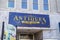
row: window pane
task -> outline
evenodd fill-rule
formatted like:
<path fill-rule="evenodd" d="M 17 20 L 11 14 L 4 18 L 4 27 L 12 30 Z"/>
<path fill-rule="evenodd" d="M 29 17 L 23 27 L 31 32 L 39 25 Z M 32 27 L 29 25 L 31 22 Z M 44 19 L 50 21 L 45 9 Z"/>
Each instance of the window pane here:
<path fill-rule="evenodd" d="M 9 0 L 8 3 L 8 7 L 12 7 L 13 9 L 14 5 L 14 1 L 13 0 Z"/>
<path fill-rule="evenodd" d="M 44 4 L 48 4 L 48 0 L 44 0 Z"/>
<path fill-rule="evenodd" d="M 22 2 L 22 8 L 26 9 L 27 7 L 27 2 Z"/>
<path fill-rule="evenodd" d="M 48 10 L 48 4 L 44 4 L 44 10 Z"/>
<path fill-rule="evenodd" d="M 38 10 L 38 4 L 33 4 L 33 9 Z"/>
<path fill-rule="evenodd" d="M 33 8 L 34 10 L 38 10 L 38 0 L 33 0 Z"/>
<path fill-rule="evenodd" d="M 33 39 L 33 35 L 31 34 L 20 34 L 20 39 Z"/>
<path fill-rule="evenodd" d="M 27 0 L 22 0 L 22 8 L 27 9 Z"/>
<path fill-rule="evenodd" d="M 14 7 L 14 2 L 9 2 L 8 5 L 8 7 Z"/>
<path fill-rule="evenodd" d="M 22 2 L 27 2 L 27 0 L 22 0 Z"/>
<path fill-rule="evenodd" d="M 14 2 L 14 0 L 13 0 L 9 0 L 7 1 Z"/>
<path fill-rule="evenodd" d="M 48 10 L 48 0 L 43 0 L 44 2 L 44 10 Z"/>
<path fill-rule="evenodd" d="M 33 0 L 33 3 L 38 3 L 38 0 Z"/>

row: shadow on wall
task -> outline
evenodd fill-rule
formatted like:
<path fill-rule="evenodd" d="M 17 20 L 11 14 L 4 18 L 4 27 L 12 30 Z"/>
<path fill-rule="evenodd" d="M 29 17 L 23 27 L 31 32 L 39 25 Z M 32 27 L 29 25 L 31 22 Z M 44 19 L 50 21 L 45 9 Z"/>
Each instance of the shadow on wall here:
<path fill-rule="evenodd" d="M 43 32 L 41 31 L 38 32 L 34 34 L 34 39 L 37 40 L 43 40 Z"/>

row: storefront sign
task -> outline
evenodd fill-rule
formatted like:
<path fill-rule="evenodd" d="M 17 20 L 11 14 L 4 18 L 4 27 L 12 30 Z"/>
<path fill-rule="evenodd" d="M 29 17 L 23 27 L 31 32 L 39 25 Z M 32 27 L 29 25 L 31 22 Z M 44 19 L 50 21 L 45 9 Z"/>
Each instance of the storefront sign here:
<path fill-rule="evenodd" d="M 9 15 L 9 24 L 11 24 L 15 26 L 26 27 L 50 27 L 49 15 L 39 14 L 32 14 L 22 13 L 10 12 Z"/>

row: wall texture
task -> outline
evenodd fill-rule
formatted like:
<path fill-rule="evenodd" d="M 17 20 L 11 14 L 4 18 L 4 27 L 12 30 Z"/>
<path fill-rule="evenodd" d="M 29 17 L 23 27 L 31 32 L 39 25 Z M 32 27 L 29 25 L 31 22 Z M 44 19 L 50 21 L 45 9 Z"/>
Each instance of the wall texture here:
<path fill-rule="evenodd" d="M 8 8 L 8 0 L 0 0 L 0 31 L 2 27 L 2 23 L 4 20 L 5 24 L 5 27 L 7 23 L 8 25 L 9 16 L 9 12 L 21 12 L 35 14 L 42 14 L 49 15 L 50 19 L 50 28 L 46 30 L 43 30 L 43 40 L 56 40 L 60 40 L 60 39 L 58 39 L 59 37 L 59 27 L 58 23 L 60 22 L 60 13 L 57 13 L 59 11 L 60 12 L 60 4 L 59 6 L 60 0 L 55 1 L 57 0 L 49 0 L 48 4 L 49 2 L 49 10 L 48 11 L 44 10 L 43 9 L 43 1 L 41 1 L 39 0 L 39 10 L 33 10 L 32 7 L 32 0 L 28 1 L 28 5 L 29 3 L 28 8 L 29 9 L 22 9 L 21 6 L 21 0 L 15 0 L 15 7 L 13 8 Z M 0 32 L 0 39 L 1 37 L 1 30 Z M 58 9 L 57 10 L 57 8 L 58 8 Z"/>

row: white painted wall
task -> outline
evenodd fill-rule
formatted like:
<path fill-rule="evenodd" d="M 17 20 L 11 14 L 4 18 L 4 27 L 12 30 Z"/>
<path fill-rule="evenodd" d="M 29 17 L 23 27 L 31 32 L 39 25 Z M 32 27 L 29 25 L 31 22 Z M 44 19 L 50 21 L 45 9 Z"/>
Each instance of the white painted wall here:
<path fill-rule="evenodd" d="M 57 9 L 57 13 L 58 11 L 60 14 L 60 0 L 56 0 L 57 2 L 56 1 L 57 7 L 56 5 Z"/>
<path fill-rule="evenodd" d="M 8 23 L 9 15 L 9 11 L 14 12 L 20 12 L 29 13 L 34 14 L 32 13 L 37 14 L 46 14 L 50 16 L 50 28 L 53 30 L 44 30 L 43 33 L 43 38 L 44 36 L 43 40 L 54 40 L 58 40 L 58 36 L 59 30 L 58 32 L 59 28 L 57 27 L 59 27 L 58 23 L 60 22 L 60 14 L 58 12 L 57 14 L 57 10 L 56 6 L 57 8 L 56 4 L 56 0 L 49 0 L 49 10 L 47 11 L 43 10 L 43 3 L 41 2 L 44 2 L 39 0 L 39 10 L 33 10 L 32 7 L 32 0 L 28 1 L 28 4 L 31 4 L 29 5 L 28 6 L 28 9 L 22 9 L 21 6 L 21 0 L 15 0 L 15 4 L 16 4 L 14 8 L 8 8 L 8 0 L 0 0 L 0 31 L 2 27 L 2 23 L 4 20 L 7 25 Z M 58 4 L 58 8 L 59 12 L 60 10 L 59 6 L 60 7 Z M 1 30 L 0 32 L 0 38 L 1 36 Z M 59 0 L 58 2 L 60 3 Z M 47 38 L 48 38 L 49 39 L 47 39 Z"/>
<path fill-rule="evenodd" d="M 49 40 L 52 39 L 58 39 L 58 35 L 59 31 L 57 30 L 59 30 L 58 26 L 59 28 L 58 24 L 60 21 L 60 15 L 58 14 L 49 14 L 50 18 L 50 28 L 48 28 L 53 30 L 44 30 L 43 32 L 43 36 L 44 40 L 47 40 L 48 37 Z M 9 16 L 9 12 L 7 11 L 1 11 L 0 14 L 1 12 L 0 18 L 1 18 L 0 22 L 1 26 L 0 24 L 0 27 L 2 27 L 2 24 L 1 24 L 3 21 L 7 24 L 8 24 Z"/>

